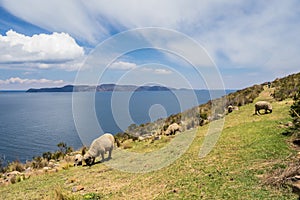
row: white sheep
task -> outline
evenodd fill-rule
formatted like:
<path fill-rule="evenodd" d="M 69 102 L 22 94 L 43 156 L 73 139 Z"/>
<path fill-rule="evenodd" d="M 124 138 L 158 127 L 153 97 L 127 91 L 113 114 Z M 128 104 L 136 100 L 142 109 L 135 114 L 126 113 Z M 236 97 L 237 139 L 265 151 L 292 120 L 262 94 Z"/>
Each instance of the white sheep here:
<path fill-rule="evenodd" d="M 181 126 L 176 123 L 172 123 L 174 124 L 169 125 L 166 131 L 165 130 L 165 135 L 176 135 L 174 134 L 178 131 L 181 132 L 182 130 Z"/>
<path fill-rule="evenodd" d="M 105 161 L 104 160 L 104 155 L 107 151 L 109 152 L 108 159 L 111 159 L 112 151 L 114 147 L 114 145 L 115 139 L 113 135 L 109 133 L 106 133 L 101 136 L 93 141 L 89 149 L 85 154 L 83 157 L 84 160 L 86 164 L 90 166 L 93 164 L 94 164 L 95 158 L 101 155 L 102 159 L 101 162 Z"/>
<path fill-rule="evenodd" d="M 257 115 L 262 114 L 258 111 L 262 109 L 266 110 L 265 111 L 265 114 L 268 113 L 268 110 L 271 114 L 272 112 L 272 106 L 269 102 L 265 101 L 258 101 L 255 105 L 255 114 L 259 114 Z"/>

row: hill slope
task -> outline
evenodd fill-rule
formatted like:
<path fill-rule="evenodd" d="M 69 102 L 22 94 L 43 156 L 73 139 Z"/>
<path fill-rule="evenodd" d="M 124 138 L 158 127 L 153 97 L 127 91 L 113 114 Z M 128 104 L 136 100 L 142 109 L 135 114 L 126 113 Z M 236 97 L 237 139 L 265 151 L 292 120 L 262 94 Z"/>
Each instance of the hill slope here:
<path fill-rule="evenodd" d="M 285 167 L 284 163 L 290 156 L 297 153 L 288 146 L 286 137 L 282 135 L 283 129 L 278 126 L 279 122 L 288 122 L 289 118 L 289 108 L 292 102 L 286 100 L 279 102 L 273 102 L 273 114 L 254 116 L 254 103 L 248 104 L 226 116 L 222 134 L 213 150 L 205 158 L 199 159 L 198 153 L 209 125 L 205 125 L 191 131 L 197 135 L 186 153 L 169 166 L 159 170 L 147 173 L 131 173 L 119 171 L 102 164 L 97 164 L 91 167 L 71 167 L 59 172 L 32 177 L 19 183 L 0 188 L 1 199 L 93 199 L 92 197 L 99 196 L 104 199 L 222 199 L 296 199 L 289 189 L 278 189 L 267 186 L 262 183 L 261 178 L 272 170 Z M 144 142 L 137 145 L 139 151 L 147 151 L 154 146 L 159 149 L 161 140 L 152 143 Z M 271 101 L 268 88 L 254 101 L 267 99 Z M 112 159 L 118 159 L 118 151 L 114 151 Z M 85 189 L 75 192 L 71 191 L 77 186 Z M 183 136 L 190 133 L 182 133 L 175 137 Z M 140 148 L 141 144 L 145 148 Z M 136 150 L 132 147 L 131 151 Z"/>
<path fill-rule="evenodd" d="M 176 90 L 173 88 L 169 88 L 161 86 L 144 86 L 126 85 L 106 84 L 102 84 L 100 85 L 95 86 L 85 85 L 67 85 L 62 87 L 46 88 L 41 88 L 37 89 L 33 88 L 28 89 L 26 92 L 32 93 L 43 92 L 93 92 L 118 91 L 163 91 Z"/>

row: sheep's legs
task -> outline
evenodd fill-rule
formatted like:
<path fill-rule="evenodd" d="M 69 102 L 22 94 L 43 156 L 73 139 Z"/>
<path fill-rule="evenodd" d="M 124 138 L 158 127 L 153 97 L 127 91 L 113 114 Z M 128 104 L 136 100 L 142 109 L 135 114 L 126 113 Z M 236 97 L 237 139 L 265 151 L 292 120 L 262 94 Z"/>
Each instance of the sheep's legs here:
<path fill-rule="evenodd" d="M 111 159 L 112 153 L 112 149 L 110 149 L 109 152 L 108 159 Z"/>
<path fill-rule="evenodd" d="M 103 162 L 104 160 L 104 153 L 105 152 L 101 153 L 102 160 L 100 161 Z"/>

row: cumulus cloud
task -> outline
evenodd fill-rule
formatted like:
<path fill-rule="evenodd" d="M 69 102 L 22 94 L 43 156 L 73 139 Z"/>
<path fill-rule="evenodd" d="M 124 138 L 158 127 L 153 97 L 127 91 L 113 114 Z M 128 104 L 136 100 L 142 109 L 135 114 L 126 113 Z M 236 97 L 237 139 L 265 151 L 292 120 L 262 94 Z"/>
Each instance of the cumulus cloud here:
<path fill-rule="evenodd" d="M 110 28 L 120 29 L 129 28 L 151 26 L 178 27 L 178 23 L 184 23 L 190 20 L 196 15 L 199 10 L 199 2 L 195 0 L 189 1 L 180 0 L 175 3 L 171 0 L 162 1 L 158 0 L 146 1 L 141 2 L 136 0 L 121 0 L 111 1 L 105 0 L 99 1 L 95 0 L 87 1 L 60 0 L 44 1 L 24 0 L 19 2 L 8 0 L 2 0 L 2 6 L 10 12 L 24 20 L 50 31 L 60 31 L 67 32 L 76 37 L 82 40 L 94 43 L 110 35 Z"/>
<path fill-rule="evenodd" d="M 16 16 L 30 23 L 50 31 L 51 32 L 63 32 L 70 33 L 71 35 L 84 41 L 95 42 L 95 39 L 100 37 L 97 35 L 100 35 L 102 39 L 104 35 L 108 35 L 108 32 L 105 28 L 101 23 L 97 22 L 97 18 L 100 13 L 91 13 L 91 10 L 87 9 L 84 2 L 80 1 L 66 0 L 62 1 L 58 0 L 45 1 L 45 0 L 40 1 L 26 0 L 18 2 L 16 1 L 10 1 L 2 0 L 0 3 L 3 7 Z M 107 2 L 108 4 L 111 2 Z"/>
<path fill-rule="evenodd" d="M 59 64 L 73 61 L 84 55 L 84 51 L 69 34 L 63 33 L 43 34 L 39 34 L 31 36 L 26 36 L 22 34 L 16 32 L 12 30 L 8 30 L 4 36 L 0 35 L 0 63 L 4 63 L 8 64 L 13 63 L 35 63 L 39 68 L 43 68 L 52 64 L 59 65 Z"/>
<path fill-rule="evenodd" d="M 0 84 L 6 85 L 11 84 L 53 84 L 58 85 L 59 83 L 59 85 L 64 83 L 64 81 L 62 80 L 57 80 L 41 79 L 23 79 L 19 77 L 11 77 L 11 78 L 4 80 L 0 80 Z"/>
<path fill-rule="evenodd" d="M 219 67 L 225 69 L 250 68 L 260 71 L 265 69 L 267 75 L 273 74 L 277 76 L 283 72 L 293 72 L 299 70 L 300 57 L 298 56 L 300 49 L 300 42 L 298 38 L 300 34 L 300 6 L 298 1 L 290 0 L 285 1 L 275 0 L 271 3 L 266 1 L 249 1 L 245 0 L 237 1 L 203 0 L 179 0 L 175 2 L 171 0 L 162 1 L 158 0 L 147 1 L 129 0 L 121 0 L 111 1 L 105 0 L 75 1 L 69 0 L 61 1 L 57 0 L 45 1 L 24 0 L 22 1 L 0 0 L 0 5 L 14 15 L 28 22 L 52 32 L 64 32 L 81 41 L 94 45 L 102 41 L 114 33 L 132 28 L 151 27 L 160 27 L 174 29 L 184 33 L 190 36 L 205 47 Z M 195 52 L 183 42 L 178 40 L 171 43 L 165 43 L 167 47 L 174 48 L 178 50 L 189 49 L 186 54 L 192 58 L 203 58 L 202 65 L 210 65 L 209 59 Z M 131 70 L 130 66 L 119 64 L 111 67 L 117 67 Z M 15 52 L 21 51 L 18 46 L 8 47 Z M 10 60 L 9 54 L 5 55 L 0 52 L 4 60 Z M 273 77 L 267 77 L 265 74 L 264 79 Z M 40 67 L 50 67 L 46 65 Z"/>
<path fill-rule="evenodd" d="M 140 2 L 136 0 L 118 1 L 98 1 L 94 0 L 88 1 L 75 1 L 67 0 L 62 2 L 58 0 L 37 2 L 33 0 L 16 1 L 4 0 L 1 3 L 3 7 L 15 15 L 33 24 L 51 31 L 61 31 L 69 33 L 79 39 L 94 44 L 101 41 L 109 36 L 111 30 L 124 30 L 130 28 L 155 26 L 174 29 L 186 33 L 204 44 L 204 45 L 214 57 L 216 61 L 223 64 L 225 58 L 229 61 L 232 66 L 274 65 L 277 61 L 286 65 L 290 64 L 294 66 L 299 60 L 295 58 L 295 53 L 299 52 L 299 43 L 295 36 L 300 34 L 299 13 L 299 3 L 295 1 L 272 1 L 272 4 L 262 1 L 250 2 L 245 0 L 225 2 L 217 0 L 215 1 L 208 0 L 200 1 L 195 0 L 183 1 L 176 1 L 176 3 L 172 0 L 161 1 L 157 0 Z M 292 49 L 291 55 L 284 55 L 287 53 L 281 51 L 282 47 L 288 49 Z M 222 53 L 223 57 L 218 56 Z M 282 59 L 277 56 L 281 55 Z M 178 45 L 186 45 L 182 43 Z"/>

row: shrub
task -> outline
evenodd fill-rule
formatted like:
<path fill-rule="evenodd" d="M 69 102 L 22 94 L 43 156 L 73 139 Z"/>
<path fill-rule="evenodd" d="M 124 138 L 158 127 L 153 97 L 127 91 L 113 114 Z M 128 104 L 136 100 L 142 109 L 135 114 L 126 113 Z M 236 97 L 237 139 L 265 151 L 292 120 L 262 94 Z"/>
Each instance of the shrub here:
<path fill-rule="evenodd" d="M 296 74 L 293 74 L 281 79 L 276 79 L 272 84 L 274 88 L 275 86 L 275 90 L 273 95 L 275 99 L 280 101 L 289 98 L 293 98 L 297 92 L 300 86 L 300 73 Z"/>
<path fill-rule="evenodd" d="M 11 171 L 17 171 L 21 172 L 25 170 L 24 168 L 24 164 L 22 164 L 19 160 L 15 160 L 17 161 L 11 162 L 8 166 L 8 170 Z"/>
<path fill-rule="evenodd" d="M 86 155 L 85 154 L 88 150 L 89 149 L 85 146 L 83 146 L 80 151 L 82 155 Z"/>
<path fill-rule="evenodd" d="M 97 194 L 93 193 L 88 193 L 83 195 L 83 200 L 97 200 L 101 199 L 101 196 Z"/>
<path fill-rule="evenodd" d="M 10 182 L 13 184 L 15 184 L 17 182 L 16 177 L 17 176 L 13 176 L 10 178 Z"/>
<path fill-rule="evenodd" d="M 67 152 L 67 144 L 63 142 L 61 142 L 57 144 L 57 148 L 58 146 L 60 153 L 61 151 L 64 156 Z"/>
<path fill-rule="evenodd" d="M 7 171 L 7 164 L 8 164 L 5 159 L 5 156 L 4 155 L 0 157 L 0 173 L 3 173 Z"/>
<path fill-rule="evenodd" d="M 294 102 L 292 106 L 291 104 L 290 113 L 290 114 L 293 119 L 294 127 L 295 127 L 295 131 L 297 131 L 297 133 L 300 129 L 300 87 L 298 91 L 294 96 Z"/>
<path fill-rule="evenodd" d="M 74 151 L 74 149 L 70 146 L 68 146 L 66 152 L 68 154 Z"/>
<path fill-rule="evenodd" d="M 52 158 L 52 153 L 50 152 L 44 152 L 42 155 L 42 157 L 48 161 Z"/>
<path fill-rule="evenodd" d="M 57 161 L 61 158 L 65 157 L 64 156 L 63 152 L 59 151 L 57 151 L 52 154 L 52 159 L 53 159 Z"/>
<path fill-rule="evenodd" d="M 38 157 L 34 157 L 32 163 L 32 167 L 35 168 L 42 168 L 48 165 L 48 161 L 47 160 L 42 158 L 41 156 L 36 156 Z"/>

